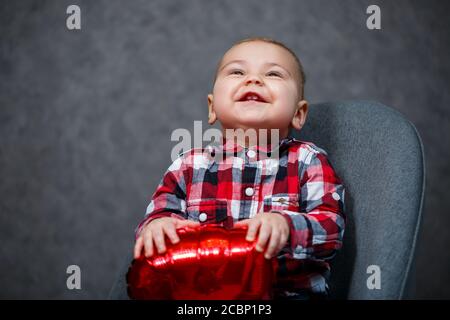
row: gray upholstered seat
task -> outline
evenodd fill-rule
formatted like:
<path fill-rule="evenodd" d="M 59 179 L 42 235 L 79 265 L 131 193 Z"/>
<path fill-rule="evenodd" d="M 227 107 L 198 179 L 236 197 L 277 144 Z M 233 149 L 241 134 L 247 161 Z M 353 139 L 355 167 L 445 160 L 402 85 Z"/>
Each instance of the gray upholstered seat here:
<path fill-rule="evenodd" d="M 415 245 L 420 224 L 424 192 L 424 161 L 422 144 L 416 128 L 398 112 L 379 103 L 367 101 L 325 103 L 311 105 L 306 125 L 297 137 L 304 140 L 313 142 L 327 151 L 332 164 L 346 186 L 346 198 L 347 224 L 344 239 L 344 247 L 334 259 L 331 282 L 332 296 L 336 298 L 351 299 L 397 299 L 405 297 L 405 288 L 410 285 L 408 277 L 414 260 Z M 366 272 L 370 265 L 379 266 L 381 273 L 381 289 L 368 289 L 367 280 L 370 275 Z"/>
<path fill-rule="evenodd" d="M 347 225 L 344 240 L 344 247 L 337 255 L 332 263 L 331 290 L 331 298 L 350 299 L 395 299 L 404 298 L 409 281 L 410 271 L 414 261 L 415 245 L 420 224 L 424 190 L 424 168 L 423 149 L 420 138 L 414 126 L 398 112 L 379 103 L 367 101 L 353 101 L 315 104 L 310 106 L 307 123 L 302 131 L 293 135 L 302 140 L 311 141 L 328 152 L 330 161 L 346 186 L 346 199 Z M 127 298 L 125 279 L 126 265 L 110 292 L 110 298 L 117 299 Z M 367 285 L 368 267 L 373 265 L 380 267 L 381 277 L 381 289 L 369 289 Z"/>

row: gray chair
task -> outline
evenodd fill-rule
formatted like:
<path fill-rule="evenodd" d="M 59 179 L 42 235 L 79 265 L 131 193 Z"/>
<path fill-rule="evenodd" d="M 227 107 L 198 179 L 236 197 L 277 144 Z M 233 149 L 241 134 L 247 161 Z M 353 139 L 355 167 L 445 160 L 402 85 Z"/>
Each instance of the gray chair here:
<path fill-rule="evenodd" d="M 301 133 L 291 133 L 298 139 L 313 142 L 327 151 L 332 164 L 346 186 L 346 204 L 347 224 L 344 239 L 344 247 L 333 260 L 330 285 L 332 299 L 395 299 L 412 298 L 414 259 L 417 238 L 420 225 L 425 183 L 423 147 L 416 128 L 398 112 L 379 103 L 368 101 L 352 101 L 347 102 L 320 103 L 310 106 L 307 122 Z M 110 293 L 110 299 L 127 299 L 125 277 L 129 259 L 120 272 L 119 276 Z M 367 285 L 372 265 L 380 269 L 380 288 L 371 288 Z"/>

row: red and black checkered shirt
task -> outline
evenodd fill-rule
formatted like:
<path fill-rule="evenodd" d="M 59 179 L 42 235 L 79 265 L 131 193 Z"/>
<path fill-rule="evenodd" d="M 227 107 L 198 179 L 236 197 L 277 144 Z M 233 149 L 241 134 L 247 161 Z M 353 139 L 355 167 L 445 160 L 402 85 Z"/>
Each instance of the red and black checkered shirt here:
<path fill-rule="evenodd" d="M 329 276 L 330 268 L 328 261 L 342 245 L 345 224 L 344 207 L 344 187 L 328 160 L 326 152 L 309 142 L 305 142 L 289 137 L 280 141 L 275 157 L 273 148 L 245 148 L 223 140 L 222 144 L 201 149 L 193 149 L 178 157 L 167 170 L 153 195 L 144 219 L 136 229 L 136 237 L 148 222 L 154 219 L 167 216 L 198 221 L 202 223 L 225 223 L 251 218 L 261 212 L 277 211 L 286 217 L 290 227 L 290 235 L 288 243 L 278 254 L 278 279 L 275 291 L 279 297 L 289 296 L 305 289 L 314 293 L 326 293 L 328 289 L 327 281 Z"/>

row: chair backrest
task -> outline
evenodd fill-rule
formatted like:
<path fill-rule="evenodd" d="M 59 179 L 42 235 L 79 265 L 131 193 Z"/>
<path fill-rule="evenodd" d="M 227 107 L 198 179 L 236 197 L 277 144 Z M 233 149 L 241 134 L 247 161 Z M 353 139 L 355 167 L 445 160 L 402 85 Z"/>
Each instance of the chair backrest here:
<path fill-rule="evenodd" d="M 410 271 L 414 258 L 415 246 L 421 219 L 425 180 L 424 159 L 422 143 L 415 127 L 398 112 L 379 103 L 368 101 L 352 101 L 315 104 L 310 106 L 307 122 L 301 132 L 292 132 L 293 136 L 301 140 L 314 142 L 318 146 L 326 150 L 332 164 L 346 186 L 346 201 L 347 223 L 344 239 L 344 247 L 337 255 L 332 263 L 331 284 L 332 297 L 343 299 L 399 299 L 404 297 Z M 376 279 L 379 270 L 380 287 L 378 290 Z"/>

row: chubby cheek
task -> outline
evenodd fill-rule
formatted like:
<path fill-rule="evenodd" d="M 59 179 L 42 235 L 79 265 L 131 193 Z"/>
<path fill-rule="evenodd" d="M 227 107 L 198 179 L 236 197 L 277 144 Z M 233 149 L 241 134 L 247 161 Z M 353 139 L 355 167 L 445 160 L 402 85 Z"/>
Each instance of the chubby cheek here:
<path fill-rule="evenodd" d="M 217 80 L 217 82 L 216 82 L 213 90 L 213 94 L 216 95 L 220 96 L 228 94 L 233 90 L 234 86 L 233 82 L 231 81 Z"/>
<path fill-rule="evenodd" d="M 295 98 L 288 95 L 290 94 L 286 94 L 281 96 L 277 99 L 275 107 L 271 111 L 271 119 L 272 125 L 280 127 L 284 127 L 289 125 L 295 113 L 297 102 Z"/>
<path fill-rule="evenodd" d="M 293 86 L 291 83 L 290 85 L 282 86 L 274 86 L 272 89 L 273 94 L 276 96 L 276 100 L 286 106 L 294 106 L 297 102 L 298 97 L 297 90 Z"/>
<path fill-rule="evenodd" d="M 281 111 L 283 112 L 276 112 L 266 118 L 266 123 L 267 127 L 272 128 L 278 128 L 280 129 L 287 128 L 291 122 L 293 115 L 290 111 L 286 110 Z"/>
<path fill-rule="evenodd" d="M 220 120 L 220 117 L 226 116 L 231 113 L 232 108 L 232 104 L 233 102 L 228 98 L 225 96 L 219 95 L 214 97 L 214 109 L 216 113 Z"/>
<path fill-rule="evenodd" d="M 274 98 L 278 101 L 283 101 L 283 103 L 287 103 L 295 101 L 297 97 L 296 91 L 291 88 L 287 85 L 273 85 L 271 88 L 271 92 Z"/>
<path fill-rule="evenodd" d="M 213 102 L 216 112 L 220 112 L 223 110 L 229 109 L 233 103 L 233 99 L 232 90 L 229 86 L 217 84 L 216 85 L 213 91 Z"/>
<path fill-rule="evenodd" d="M 235 118 L 233 115 L 232 109 L 229 104 L 227 104 L 224 102 L 218 102 L 215 106 L 215 111 L 217 118 L 220 122 L 223 125 L 227 127 L 231 125 L 235 122 Z"/>

